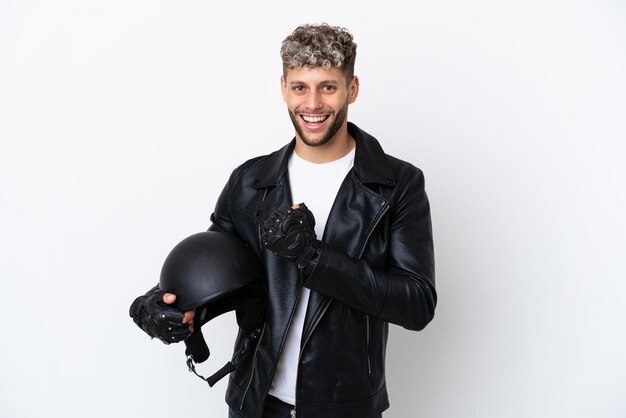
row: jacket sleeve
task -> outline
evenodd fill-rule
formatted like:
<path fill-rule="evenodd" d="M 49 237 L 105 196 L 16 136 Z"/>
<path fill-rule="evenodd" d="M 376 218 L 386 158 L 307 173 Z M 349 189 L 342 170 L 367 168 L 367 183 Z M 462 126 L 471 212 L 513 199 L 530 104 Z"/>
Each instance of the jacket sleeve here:
<path fill-rule="evenodd" d="M 342 251 L 323 242 L 317 265 L 305 282 L 306 287 L 349 305 L 379 319 L 413 330 L 421 330 L 430 322 L 434 315 L 437 298 L 435 289 L 433 244 L 429 202 L 424 187 L 424 177 L 419 169 L 415 174 L 403 184 L 398 184 L 399 189 L 398 198 L 393 201 L 386 215 L 390 218 L 385 222 L 380 222 L 377 228 L 389 228 L 387 239 L 387 265 L 385 269 L 374 269 L 364 260 L 350 257 Z"/>
<path fill-rule="evenodd" d="M 242 178 L 247 170 L 264 156 L 260 156 L 248 160 L 233 170 L 227 182 L 219 196 L 216 203 L 215 208 L 210 218 L 212 223 L 207 230 L 223 232 L 237 237 L 243 239 L 242 233 L 238 228 L 238 223 L 233 215 L 233 208 L 236 204 L 237 199 L 241 197 L 241 184 Z"/>
<path fill-rule="evenodd" d="M 215 208 L 211 216 L 211 224 L 209 227 L 209 231 L 214 231 L 223 232 L 241 238 L 241 236 L 233 219 L 232 213 L 231 209 L 232 209 L 233 190 L 244 168 L 250 162 L 246 162 L 233 170 L 228 179 L 228 181 L 222 190 L 215 204 Z"/>
<path fill-rule="evenodd" d="M 230 210 L 231 206 L 231 191 L 232 185 L 237 174 L 237 169 L 233 171 L 233 172 L 218 198 L 214 211 L 210 217 L 211 223 L 208 229 L 210 231 L 215 231 L 227 233 L 235 236 L 239 236 L 238 232 L 232 219 Z"/>

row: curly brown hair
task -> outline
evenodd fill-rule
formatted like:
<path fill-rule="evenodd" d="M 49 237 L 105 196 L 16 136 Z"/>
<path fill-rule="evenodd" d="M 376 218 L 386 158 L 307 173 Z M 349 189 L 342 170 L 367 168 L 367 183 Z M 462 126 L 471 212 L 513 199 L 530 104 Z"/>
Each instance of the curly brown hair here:
<path fill-rule="evenodd" d="M 280 51 L 283 63 L 283 73 L 286 77 L 287 70 L 302 67 L 313 67 L 320 66 L 327 70 L 332 66 L 342 69 L 347 80 L 351 80 L 354 74 L 354 68 L 357 44 L 353 40 L 353 36 L 344 28 L 324 23 L 320 25 L 303 25 L 296 28 L 282 43 Z"/>

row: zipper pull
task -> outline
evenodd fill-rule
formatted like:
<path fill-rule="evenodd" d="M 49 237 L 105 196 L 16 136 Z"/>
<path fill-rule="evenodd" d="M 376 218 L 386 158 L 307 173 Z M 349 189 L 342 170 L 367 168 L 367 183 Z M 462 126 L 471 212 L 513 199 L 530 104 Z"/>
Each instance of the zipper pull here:
<path fill-rule="evenodd" d="M 291 416 L 292 418 L 296 418 L 296 412 L 295 407 L 294 409 L 290 411 Z"/>

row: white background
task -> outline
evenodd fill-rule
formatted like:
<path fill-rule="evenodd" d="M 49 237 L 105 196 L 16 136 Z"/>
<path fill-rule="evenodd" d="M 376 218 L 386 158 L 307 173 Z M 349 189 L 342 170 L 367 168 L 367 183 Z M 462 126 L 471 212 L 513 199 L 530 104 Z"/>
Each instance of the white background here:
<path fill-rule="evenodd" d="M 233 2 L 138 0 L 53 1 L 0 0 L 0 417 L 172 417 L 183 409 L 186 417 L 226 417 L 225 380 L 211 389 L 186 371 L 182 345 L 169 347 L 151 340 L 134 325 L 127 312 L 133 299 L 157 282 L 161 264 L 171 248 L 184 237 L 207 228 L 215 200 L 232 169 L 246 159 L 281 147 L 294 133 L 279 92 L 280 42 L 297 24 L 326 22 L 350 28 L 358 44 L 357 73 L 361 80 L 361 96 L 350 109 L 350 119 L 378 138 L 387 152 L 409 161 L 425 170 L 434 223 L 439 301 L 435 320 L 420 334 L 392 326 L 387 359 L 391 407 L 384 418 L 426 417 L 431 418 L 616 418 L 626 416 L 626 224 L 624 144 L 626 137 L 626 6 L 620 1 L 399 1 Z M 199 371 L 210 374 L 228 360 L 235 333 L 233 316 L 224 315 L 203 328 L 214 355 Z"/>

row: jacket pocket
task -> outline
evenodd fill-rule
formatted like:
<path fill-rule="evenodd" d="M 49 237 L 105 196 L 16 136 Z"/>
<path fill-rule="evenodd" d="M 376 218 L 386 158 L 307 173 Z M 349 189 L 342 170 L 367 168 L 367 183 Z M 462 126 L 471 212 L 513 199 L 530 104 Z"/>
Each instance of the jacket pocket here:
<path fill-rule="evenodd" d="M 371 346 L 372 342 L 372 333 L 371 320 L 369 314 L 364 315 L 365 320 L 366 336 L 366 348 L 367 368 L 368 374 L 372 374 L 372 350 Z"/>

